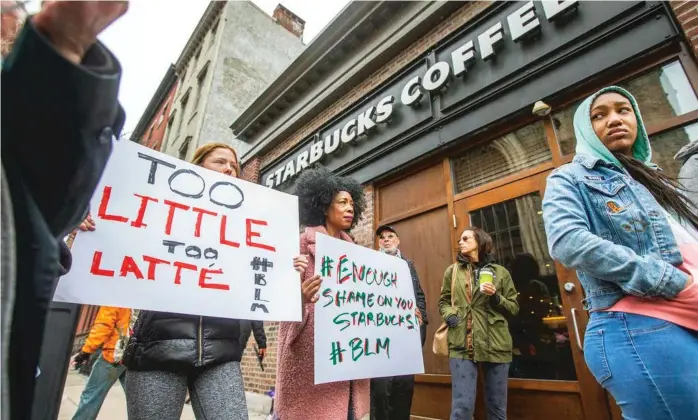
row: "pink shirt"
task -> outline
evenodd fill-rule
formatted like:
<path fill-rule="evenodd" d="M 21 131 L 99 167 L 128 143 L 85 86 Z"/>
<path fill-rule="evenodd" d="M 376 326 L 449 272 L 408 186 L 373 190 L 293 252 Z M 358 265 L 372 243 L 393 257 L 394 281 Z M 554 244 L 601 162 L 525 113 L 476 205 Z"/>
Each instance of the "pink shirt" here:
<path fill-rule="evenodd" d="M 670 300 L 658 298 L 649 299 L 628 295 L 606 310 L 637 314 L 662 319 L 692 330 L 698 331 L 698 282 L 698 237 L 698 233 L 694 228 L 680 224 L 676 219 L 667 213 L 666 215 L 675 237 L 684 262 L 679 269 L 693 276 L 694 280 L 693 284 L 679 293 L 675 298 Z"/>

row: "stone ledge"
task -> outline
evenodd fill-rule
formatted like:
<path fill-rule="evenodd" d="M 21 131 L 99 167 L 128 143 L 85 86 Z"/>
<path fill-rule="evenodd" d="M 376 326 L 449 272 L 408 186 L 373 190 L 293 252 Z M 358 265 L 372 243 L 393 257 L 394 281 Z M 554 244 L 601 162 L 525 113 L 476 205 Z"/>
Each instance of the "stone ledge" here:
<path fill-rule="evenodd" d="M 257 413 L 266 415 L 270 414 L 272 406 L 272 400 L 269 396 L 261 394 L 249 392 L 245 392 L 247 403 L 247 408 L 250 413 Z"/>

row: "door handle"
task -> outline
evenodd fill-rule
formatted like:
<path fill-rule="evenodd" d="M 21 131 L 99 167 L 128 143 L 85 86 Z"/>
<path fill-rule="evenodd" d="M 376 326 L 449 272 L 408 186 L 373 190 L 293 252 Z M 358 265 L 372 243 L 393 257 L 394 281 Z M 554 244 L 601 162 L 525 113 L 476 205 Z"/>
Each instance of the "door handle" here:
<path fill-rule="evenodd" d="M 576 341 L 579 349 L 582 353 L 584 351 L 583 346 L 581 340 L 580 334 L 577 321 L 576 308 L 572 308 L 571 310 L 571 314 L 573 323 L 573 326 L 575 330 Z"/>

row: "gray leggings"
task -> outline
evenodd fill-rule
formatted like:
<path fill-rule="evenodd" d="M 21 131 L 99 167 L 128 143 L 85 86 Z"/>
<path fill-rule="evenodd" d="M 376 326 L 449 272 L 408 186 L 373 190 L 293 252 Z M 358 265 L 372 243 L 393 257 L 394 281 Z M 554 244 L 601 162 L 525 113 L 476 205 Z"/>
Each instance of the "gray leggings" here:
<path fill-rule="evenodd" d="M 449 358 L 449 363 L 452 379 L 452 399 L 451 420 L 473 420 L 476 397 L 478 365 L 482 366 L 485 376 L 485 395 L 487 411 L 487 420 L 506 420 L 509 363 L 491 363 L 483 362 L 475 363 L 469 360 Z"/>
<path fill-rule="evenodd" d="M 187 389 L 189 389 L 193 411 L 197 420 L 247 420 L 248 416 L 242 376 L 239 362 L 230 362 L 208 368 L 191 375 L 181 374 L 163 371 L 126 371 L 126 392 L 128 420 L 173 420 L 180 419 L 184 405 Z"/>

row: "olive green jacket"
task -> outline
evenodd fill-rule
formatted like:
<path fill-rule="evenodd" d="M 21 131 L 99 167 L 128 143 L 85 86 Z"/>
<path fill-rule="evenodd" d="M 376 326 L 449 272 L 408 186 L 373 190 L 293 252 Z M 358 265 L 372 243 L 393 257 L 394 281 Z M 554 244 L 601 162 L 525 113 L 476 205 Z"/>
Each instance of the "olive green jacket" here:
<path fill-rule="evenodd" d="M 495 295 L 488 296 L 480 292 L 477 281 L 473 282 L 473 295 L 471 304 L 467 303 L 465 282 L 467 266 L 463 264 L 458 264 L 455 285 L 455 307 L 451 305 L 451 280 L 453 265 L 449 266 L 444 274 L 439 303 L 439 311 L 445 321 L 452 315 L 457 315 L 460 320 L 457 326 L 448 330 L 449 357 L 473 360 L 479 362 L 508 363 L 512 361 L 512 340 L 508 326 L 508 322 L 505 316 L 515 316 L 519 310 L 516 290 L 510 274 L 504 267 L 496 264 L 486 264 L 495 271 L 493 283 L 497 291 Z M 466 316 L 472 312 L 472 339 L 474 351 L 470 354 L 466 349 Z M 472 267 L 473 277 L 478 277 L 476 268 Z"/>

